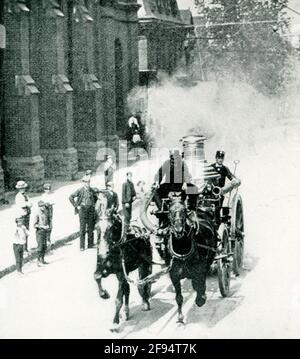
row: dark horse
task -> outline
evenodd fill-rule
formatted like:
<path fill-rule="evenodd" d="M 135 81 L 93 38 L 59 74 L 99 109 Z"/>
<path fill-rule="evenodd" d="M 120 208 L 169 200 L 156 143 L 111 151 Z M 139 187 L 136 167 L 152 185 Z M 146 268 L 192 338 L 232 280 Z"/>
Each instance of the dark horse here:
<path fill-rule="evenodd" d="M 128 233 L 125 243 L 121 243 L 122 233 L 122 221 L 118 215 L 107 209 L 107 197 L 105 193 L 101 193 L 96 205 L 97 221 L 96 225 L 97 237 L 97 265 L 94 277 L 98 285 L 100 298 L 109 299 L 109 294 L 102 286 L 102 278 L 105 278 L 111 274 L 115 274 L 119 282 L 116 303 L 116 310 L 111 331 L 117 331 L 120 323 L 120 313 L 123 303 L 123 296 L 125 299 L 125 316 L 127 321 L 129 318 L 129 301 L 130 287 L 127 281 L 127 274 L 137 269 L 139 270 L 139 278 L 142 279 L 149 275 L 152 271 L 152 251 L 149 237 L 137 229 L 131 228 L 131 232 Z M 138 289 L 143 301 L 142 310 L 146 311 L 151 309 L 149 301 L 150 295 L 150 284 L 145 284 L 138 287 Z"/>
<path fill-rule="evenodd" d="M 199 212 L 197 214 L 193 211 L 188 212 L 180 196 L 172 196 L 169 210 L 168 251 L 168 257 L 167 261 L 171 262 L 170 277 L 175 289 L 178 308 L 178 322 L 183 323 L 183 316 L 182 311 L 183 297 L 181 291 L 181 285 L 180 280 L 186 278 L 191 279 L 193 287 L 197 294 L 195 301 L 196 305 L 200 307 L 204 305 L 206 301 L 206 278 L 211 265 L 214 259 L 217 242 L 217 237 L 215 227 L 213 222 L 209 215 Z"/>

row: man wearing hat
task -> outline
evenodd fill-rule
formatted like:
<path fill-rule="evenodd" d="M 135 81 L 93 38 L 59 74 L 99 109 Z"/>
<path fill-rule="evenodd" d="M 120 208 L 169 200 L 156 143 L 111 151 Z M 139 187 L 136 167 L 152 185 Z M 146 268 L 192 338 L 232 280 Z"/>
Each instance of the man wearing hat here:
<path fill-rule="evenodd" d="M 40 200 L 38 203 L 38 212 L 36 216 L 35 217 L 34 226 L 36 230 L 36 238 L 38 246 L 37 250 L 38 252 L 38 267 L 42 264 L 48 264 L 44 259 L 47 247 L 47 243 L 48 233 L 50 229 L 50 221 L 49 214 L 44 201 Z"/>
<path fill-rule="evenodd" d="M 225 186 L 226 178 L 227 178 L 231 181 L 234 179 L 238 181 L 239 181 L 231 172 L 228 167 L 223 164 L 224 163 L 225 153 L 224 151 L 218 150 L 215 157 L 216 161 L 215 163 L 211 164 L 211 166 L 216 172 L 220 174 L 220 177 L 213 181 L 213 184 L 218 187 L 222 188 Z M 216 213 L 217 221 L 219 221 L 220 214 L 220 210 L 223 204 L 224 198 L 223 194 L 220 197 L 219 208 L 216 209 Z"/>
<path fill-rule="evenodd" d="M 231 181 L 234 177 L 234 176 L 229 169 L 229 168 L 224 165 L 225 152 L 223 151 L 218 150 L 215 157 L 216 161 L 215 163 L 211 164 L 211 166 L 214 170 L 220 174 L 220 176 L 216 181 L 215 179 L 214 185 L 223 188 L 225 185 L 226 178 L 227 178 Z"/>
<path fill-rule="evenodd" d="M 53 207 L 54 203 L 52 194 L 51 189 L 51 184 L 49 183 L 45 183 L 43 186 L 44 193 L 43 194 L 40 198 L 44 201 L 47 212 L 48 210 L 49 222 L 49 229 L 47 232 L 47 244 L 50 245 L 51 245 L 51 236 L 53 220 Z"/>
<path fill-rule="evenodd" d="M 97 201 L 97 190 L 90 187 L 90 176 L 85 175 L 82 180 L 84 185 L 80 188 L 70 195 L 69 199 L 72 205 L 74 206 L 76 215 L 79 212 L 80 230 L 80 250 L 85 250 L 85 239 L 86 231 L 88 234 L 88 248 L 92 248 L 94 244 L 94 237 L 95 213 L 95 204 Z"/>
<path fill-rule="evenodd" d="M 29 230 L 30 221 L 30 217 L 32 204 L 29 200 L 29 199 L 25 192 L 28 186 L 26 182 L 22 180 L 19 180 L 16 185 L 15 187 L 18 191 L 18 192 L 15 197 L 15 203 L 18 208 L 19 209 L 23 212 L 24 222 L 25 227 Z M 24 246 L 24 250 L 28 253 L 28 244 L 26 239 L 26 242 Z"/>

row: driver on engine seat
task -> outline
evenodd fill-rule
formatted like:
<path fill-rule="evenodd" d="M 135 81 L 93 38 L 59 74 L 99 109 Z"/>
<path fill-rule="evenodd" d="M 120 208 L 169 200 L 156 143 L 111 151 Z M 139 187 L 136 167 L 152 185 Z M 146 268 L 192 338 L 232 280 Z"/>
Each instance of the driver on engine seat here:
<path fill-rule="evenodd" d="M 180 192 L 183 203 L 184 202 L 188 193 L 188 206 L 190 210 L 195 210 L 196 208 L 198 192 L 195 186 L 191 183 L 192 177 L 190 173 L 187 165 L 184 161 L 181 154 L 178 150 L 174 150 L 170 155 L 169 159 L 164 162 L 157 172 L 154 179 L 155 180 L 154 185 L 156 189 L 153 199 L 157 206 L 158 210 L 163 210 L 166 208 L 162 208 L 162 200 L 168 197 L 170 192 Z M 167 223 L 167 214 L 162 213 L 159 217 L 159 226 L 164 227 Z"/>

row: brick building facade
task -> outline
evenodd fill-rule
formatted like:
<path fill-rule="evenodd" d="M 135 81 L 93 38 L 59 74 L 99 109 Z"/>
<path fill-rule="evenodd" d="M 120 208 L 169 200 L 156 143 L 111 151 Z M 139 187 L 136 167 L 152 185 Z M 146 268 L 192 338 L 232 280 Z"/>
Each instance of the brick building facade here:
<path fill-rule="evenodd" d="M 1 42 L 4 36 L 2 32 L 4 27 L 6 34 L 5 49 L 0 49 L 0 94 L 1 98 L 0 113 L 1 126 L 0 145 L 1 150 L 0 163 L 0 198 L 5 184 L 7 188 L 13 188 L 17 180 L 21 178 L 29 182 L 31 189 L 39 189 L 46 178 L 74 179 L 79 171 L 89 168 L 96 169 L 101 159 L 97 154 L 106 147 L 118 149 L 118 136 L 124 135 L 128 111 L 126 106 L 127 96 L 131 89 L 143 83 L 143 76 L 162 70 L 172 74 L 183 54 L 183 45 L 186 35 L 185 27 L 180 15 L 176 0 L 5 0 L 0 2 L 0 32 Z"/>
<path fill-rule="evenodd" d="M 32 188 L 39 188 L 46 177 L 53 178 L 73 179 L 79 170 L 96 167 L 97 150 L 108 146 L 117 146 L 117 135 L 124 132 L 126 108 L 126 97 L 131 88 L 138 84 L 138 35 L 137 2 L 133 0 L 120 1 L 112 0 L 4 0 L 1 14 L 6 30 L 6 49 L 1 51 L 2 66 L 1 73 L 4 82 L 3 99 L 4 106 L 1 110 L 1 155 L 7 188 L 11 188 L 20 177 L 31 183 Z M 0 189 L 2 175 L 0 169 Z"/>
<path fill-rule="evenodd" d="M 143 85 L 150 79 L 154 77 L 157 71 L 163 71 L 171 75 L 179 65 L 184 53 L 184 43 L 188 30 L 182 17 L 176 0 L 137 0 L 141 7 L 138 12 L 139 22 L 139 54 L 140 60 L 139 64 L 140 76 L 140 84 Z"/>
<path fill-rule="evenodd" d="M 3 66 L 4 51 L 6 43 L 6 31 L 4 25 L 4 3 L 0 1 L 0 155 L 3 151 L 2 146 L 2 136 L 3 132 L 2 127 L 3 127 L 4 109 L 4 80 L 2 75 L 1 70 Z M 4 175 L 2 165 L 2 156 L 0 156 L 0 203 L 3 201 L 4 197 Z"/>

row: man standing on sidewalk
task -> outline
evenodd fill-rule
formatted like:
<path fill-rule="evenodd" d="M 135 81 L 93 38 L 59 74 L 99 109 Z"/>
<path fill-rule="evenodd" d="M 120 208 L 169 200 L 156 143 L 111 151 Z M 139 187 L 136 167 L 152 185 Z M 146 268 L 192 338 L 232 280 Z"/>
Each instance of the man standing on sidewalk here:
<path fill-rule="evenodd" d="M 132 181 L 132 172 L 128 172 L 127 175 L 127 181 L 123 183 L 122 188 L 122 199 L 123 211 L 124 219 L 123 236 L 123 240 L 125 240 L 127 235 L 127 231 L 129 227 L 132 215 L 132 203 L 135 201 L 136 197 L 136 193 L 134 185 Z"/>
<path fill-rule="evenodd" d="M 28 231 L 29 229 L 30 221 L 30 217 L 32 204 L 29 200 L 28 196 L 25 193 L 28 186 L 26 182 L 22 180 L 21 180 L 17 182 L 16 187 L 18 191 L 15 198 L 15 203 L 18 208 L 19 209 L 23 211 L 24 220 L 24 224 Z M 28 253 L 28 243 L 26 239 L 26 242 L 24 246 L 24 250 Z"/>
<path fill-rule="evenodd" d="M 36 229 L 36 236 L 38 247 L 38 267 L 42 264 L 48 264 L 44 259 L 47 247 L 47 240 L 48 234 L 50 227 L 50 220 L 48 211 L 44 202 L 40 200 L 38 203 L 38 212 L 35 218 L 34 225 Z"/>
<path fill-rule="evenodd" d="M 97 190 L 90 187 L 90 176 L 84 176 L 82 180 L 84 186 L 72 193 L 69 198 L 70 202 L 74 206 L 76 215 L 79 213 L 80 229 L 80 249 L 82 252 L 85 248 L 85 239 L 86 231 L 88 234 L 88 248 L 92 248 L 94 245 L 94 236 L 95 214 L 95 204 L 97 200 Z"/>

